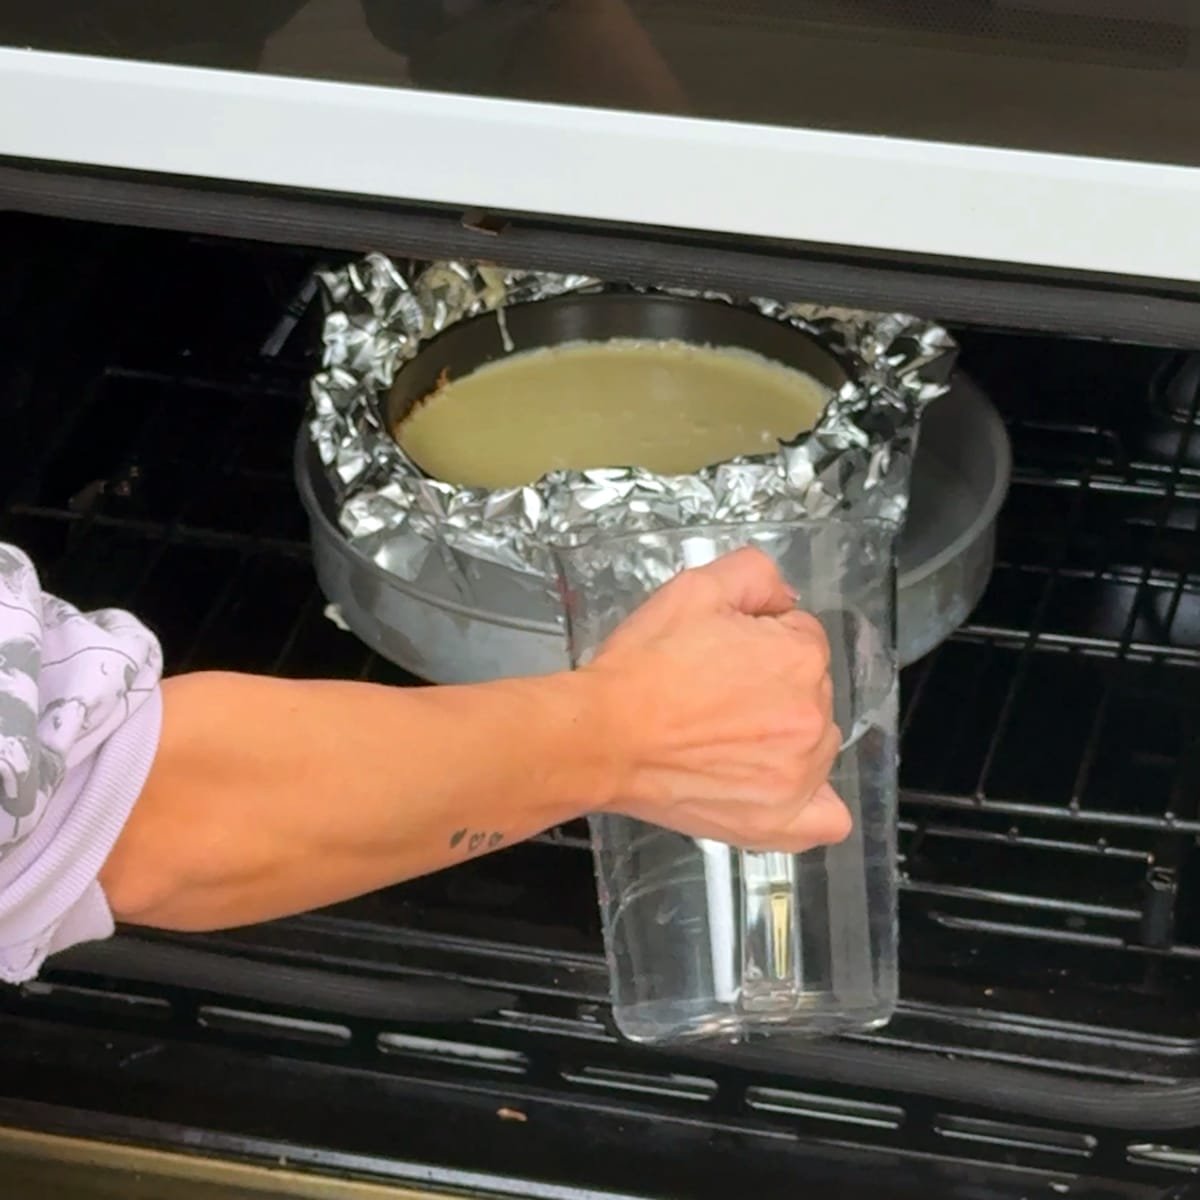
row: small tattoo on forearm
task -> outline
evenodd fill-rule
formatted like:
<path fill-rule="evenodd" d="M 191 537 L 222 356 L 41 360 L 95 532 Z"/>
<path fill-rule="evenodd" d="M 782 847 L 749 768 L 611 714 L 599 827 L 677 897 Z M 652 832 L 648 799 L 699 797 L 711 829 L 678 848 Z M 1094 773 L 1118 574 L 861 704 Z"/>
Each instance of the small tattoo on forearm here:
<path fill-rule="evenodd" d="M 504 834 L 496 831 L 489 832 L 461 828 L 452 833 L 449 842 L 450 849 L 456 849 L 464 845 L 468 853 L 476 853 L 494 850 L 504 842 Z"/>

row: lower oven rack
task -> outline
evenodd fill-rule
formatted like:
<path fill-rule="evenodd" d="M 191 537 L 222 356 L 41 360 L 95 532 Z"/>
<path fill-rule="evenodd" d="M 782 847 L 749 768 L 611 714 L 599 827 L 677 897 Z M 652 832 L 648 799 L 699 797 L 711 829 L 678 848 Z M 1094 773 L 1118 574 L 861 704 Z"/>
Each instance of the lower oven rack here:
<path fill-rule="evenodd" d="M 321 1060 L 367 1053 L 405 1069 L 509 1080 L 511 1089 L 546 1086 L 684 1107 L 736 1103 L 741 1112 L 829 1129 L 913 1127 L 915 1093 L 966 1104 L 953 1136 L 976 1147 L 1021 1144 L 1054 1159 L 1091 1123 L 1129 1129 L 1200 1127 L 1200 863 L 1200 575 L 1200 389 L 1195 358 L 1167 351 L 964 332 L 964 364 L 1008 418 L 1017 463 L 1012 493 L 1001 519 L 997 569 L 985 601 L 956 638 L 905 674 L 902 720 L 903 1011 L 889 1029 L 848 1047 L 839 1068 L 827 1050 L 758 1057 L 671 1058 L 616 1043 L 606 1023 L 603 967 L 584 830 L 570 826 L 486 860 L 308 917 L 186 942 L 235 964 L 220 988 L 129 976 L 95 947 L 20 995 L 0 995 L 0 1012 L 42 1021 L 73 1013 L 120 1028 L 157 1005 L 187 1038 L 275 1047 Z M 86 608 L 115 603 L 138 612 L 161 634 L 170 671 L 215 668 L 412 683 L 327 620 L 309 565 L 304 518 L 292 490 L 289 455 L 317 339 L 309 308 L 314 252 L 14 219 L 0 227 L 16 262 L 37 258 L 0 302 L 17 354 L 0 365 L 12 436 L 0 450 L 1 534 L 35 556 L 48 587 Z M 237 984 L 237 962 L 276 963 L 374 981 L 436 977 L 503 997 L 464 1025 L 391 1028 L 375 1012 L 353 1020 L 322 1004 L 273 1005 Z M 975 1111 L 1059 1117 L 1063 1130 L 1043 1133 Z"/>

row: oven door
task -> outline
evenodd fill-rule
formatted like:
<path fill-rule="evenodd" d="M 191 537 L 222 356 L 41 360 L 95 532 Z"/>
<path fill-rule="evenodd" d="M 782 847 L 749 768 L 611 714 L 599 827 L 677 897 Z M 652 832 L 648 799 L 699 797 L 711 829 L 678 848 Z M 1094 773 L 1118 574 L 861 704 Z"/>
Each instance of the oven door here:
<path fill-rule="evenodd" d="M 867 250 L 1200 283 L 1200 7 L 1192 0 L 811 0 L 628 0 L 215 0 L 66 0 L 40 5 L 0 0 L 0 111 L 20 116 L 0 123 L 0 156 L 530 213 L 736 234 Z"/>

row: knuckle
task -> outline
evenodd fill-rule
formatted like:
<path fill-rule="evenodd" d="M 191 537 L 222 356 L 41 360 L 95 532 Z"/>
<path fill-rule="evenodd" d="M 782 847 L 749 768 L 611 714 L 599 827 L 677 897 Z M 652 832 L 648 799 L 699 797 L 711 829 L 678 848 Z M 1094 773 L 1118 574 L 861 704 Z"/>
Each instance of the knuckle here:
<path fill-rule="evenodd" d="M 829 676 L 825 674 L 818 683 L 816 701 L 826 722 L 832 725 L 834 699 L 832 681 Z"/>
<path fill-rule="evenodd" d="M 819 619 L 810 612 L 799 610 L 794 613 L 796 628 L 818 641 L 823 642 L 827 640 L 824 628 Z"/>
<path fill-rule="evenodd" d="M 781 816 L 793 813 L 809 792 L 805 772 L 801 764 L 795 761 L 782 761 L 771 774 L 763 790 L 762 800 L 758 813 L 760 819 L 768 822 L 772 827 L 778 824 Z"/>
<path fill-rule="evenodd" d="M 819 702 L 815 700 L 802 700 L 794 702 L 789 722 L 789 730 L 791 737 L 807 755 L 819 748 L 826 737 L 830 724 L 827 716 Z"/>
<path fill-rule="evenodd" d="M 828 639 L 824 627 L 818 618 L 810 612 L 797 609 L 787 615 L 786 623 L 794 631 L 816 644 L 827 645 Z"/>
<path fill-rule="evenodd" d="M 720 577 L 712 570 L 714 563 L 707 566 L 687 568 L 676 577 L 676 581 L 685 589 L 689 599 L 713 609 L 720 607 L 725 593 Z"/>
<path fill-rule="evenodd" d="M 819 673 L 823 675 L 828 673 L 831 663 L 831 647 L 827 636 L 823 627 L 814 619 L 816 629 L 811 646 L 810 653 Z"/>
<path fill-rule="evenodd" d="M 705 581 L 702 571 L 698 568 L 687 568 L 676 575 L 664 585 L 663 591 L 670 590 L 678 594 L 694 592 L 698 589 L 704 589 Z"/>
<path fill-rule="evenodd" d="M 814 683 L 828 676 L 831 663 L 831 653 L 828 641 L 822 630 L 820 637 L 806 635 L 791 639 L 791 658 L 795 672 L 807 681 Z"/>
<path fill-rule="evenodd" d="M 789 796 L 794 798 L 795 776 L 795 767 L 786 754 L 780 754 L 762 773 L 762 809 L 770 811 L 788 802 Z"/>
<path fill-rule="evenodd" d="M 749 575 L 761 577 L 766 580 L 773 580 L 779 576 L 779 569 L 770 555 L 757 546 L 745 546 L 726 555 L 721 561 L 727 564 L 727 568 L 745 572 Z"/>

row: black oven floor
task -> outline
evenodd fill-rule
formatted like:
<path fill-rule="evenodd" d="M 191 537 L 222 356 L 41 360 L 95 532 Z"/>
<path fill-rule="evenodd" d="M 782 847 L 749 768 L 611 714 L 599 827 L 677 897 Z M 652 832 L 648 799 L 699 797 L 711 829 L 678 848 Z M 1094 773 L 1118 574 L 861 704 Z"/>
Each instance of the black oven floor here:
<path fill-rule="evenodd" d="M 995 400 L 1011 426 L 1017 473 L 1000 525 L 998 565 L 986 598 L 959 636 L 907 672 L 903 682 L 903 1010 L 869 1045 L 1001 1066 L 1023 1065 L 1072 1083 L 1166 1085 L 1200 1080 L 1200 873 L 1196 838 L 1200 830 L 1200 448 L 1196 360 L 1166 351 L 964 332 L 963 365 Z M 0 246 L 10 275 L 0 301 L 10 352 L 0 363 L 0 397 L 9 434 L 0 446 L 0 534 L 35 556 L 48 587 L 86 608 L 114 603 L 134 610 L 160 633 L 171 670 L 216 668 L 413 683 L 326 620 L 309 563 L 305 523 L 290 480 L 290 451 L 318 341 L 306 285 L 318 253 L 0 217 Z M 571 826 L 522 847 L 322 913 L 189 943 L 230 954 L 368 974 L 433 973 L 504 990 L 512 1004 L 450 1037 L 368 1027 L 371 1049 L 403 1064 L 545 1075 L 589 1095 L 651 1095 L 685 1106 L 707 1096 L 712 1064 L 663 1060 L 614 1043 L 604 1020 L 605 983 L 585 831 Z M 183 1007 L 193 1037 L 279 1039 L 298 1053 L 361 1053 L 363 1031 L 334 1012 L 306 1013 L 307 1033 L 262 1013 L 142 982 L 128 994 Z M 744 1104 L 805 1119 L 893 1126 L 892 1107 L 903 1106 L 903 1078 L 886 1102 L 769 1087 L 749 1074 Z M 44 984 L 0 1006 L 39 1019 L 89 1008 L 113 981 L 52 971 Z M 946 1137 L 1001 1146 L 1016 1135 L 961 1123 Z M 488 1057 L 474 1041 L 511 1054 Z"/>

